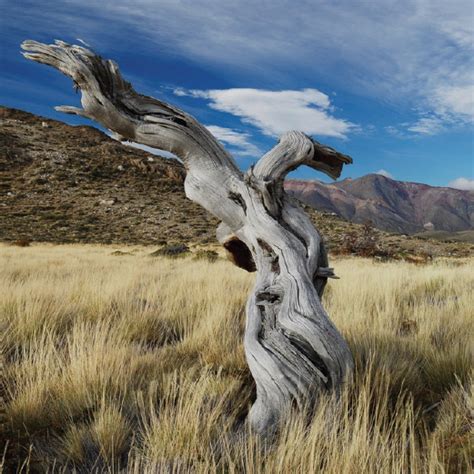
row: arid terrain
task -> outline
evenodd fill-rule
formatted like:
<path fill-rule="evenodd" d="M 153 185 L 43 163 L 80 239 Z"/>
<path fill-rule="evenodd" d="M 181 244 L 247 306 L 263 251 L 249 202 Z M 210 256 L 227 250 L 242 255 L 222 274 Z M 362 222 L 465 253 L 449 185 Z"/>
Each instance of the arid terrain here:
<path fill-rule="evenodd" d="M 271 1 L 38 1 L 3 0 L 0 17 L 0 474 L 474 474 L 474 1 Z"/>
<path fill-rule="evenodd" d="M 18 110 L 2 107 L 0 113 L 0 241 L 11 241 L 23 240 L 36 242 L 77 243 L 120 243 L 158 245 L 177 243 L 215 244 L 216 219 L 185 197 L 183 187 L 184 169 L 180 162 L 159 157 L 142 150 L 123 145 L 94 128 L 86 126 L 72 126 Z M 374 228 L 364 237 L 364 225 L 353 223 L 331 212 L 319 211 L 307 206 L 306 209 L 317 226 L 332 253 L 365 254 L 402 258 L 406 256 L 467 256 L 472 254 L 474 247 L 469 236 L 462 242 L 451 241 L 452 233 L 443 236 L 445 240 L 422 239 L 396 233 L 390 233 Z"/>
<path fill-rule="evenodd" d="M 343 257 L 332 262 L 341 279 L 330 281 L 323 302 L 353 351 L 356 362 L 355 379 L 343 392 L 339 401 L 322 395 L 310 421 L 295 413 L 272 445 L 266 447 L 250 433 L 244 421 L 255 390 L 243 354 L 244 305 L 254 277 L 220 258 L 213 262 L 191 256 L 175 259 L 150 256 L 151 248 L 140 246 L 56 245 L 38 244 L 23 248 L 4 244 L 0 246 L 0 333 L 2 337 L 2 438 L 8 440 L 2 461 L 4 472 L 122 472 L 149 473 L 188 472 L 273 473 L 307 472 L 344 473 L 468 472 L 474 453 L 472 439 L 473 418 L 471 389 L 474 277 L 470 259 L 439 259 L 424 265 Z"/>
<path fill-rule="evenodd" d="M 322 394 L 310 418 L 296 412 L 268 446 L 250 432 L 245 420 L 256 390 L 243 353 L 244 306 L 255 276 L 229 264 L 214 237 L 218 221 L 185 197 L 183 164 L 119 143 L 93 127 L 72 126 L 13 109 L 0 108 L 0 323 L 1 345 L 0 420 L 1 438 L 6 440 L 1 466 L 5 472 L 262 473 L 316 472 L 343 473 L 467 472 L 473 455 L 472 345 L 474 294 L 473 249 L 469 230 L 455 232 L 465 241 L 454 241 L 452 230 L 428 230 L 417 236 L 383 231 L 368 222 L 354 223 L 328 208 L 323 211 L 305 207 L 327 243 L 338 280 L 330 280 L 322 302 L 350 346 L 356 361 L 355 379 L 345 387 L 339 399 Z M 162 254 L 185 250 L 173 259 Z"/>

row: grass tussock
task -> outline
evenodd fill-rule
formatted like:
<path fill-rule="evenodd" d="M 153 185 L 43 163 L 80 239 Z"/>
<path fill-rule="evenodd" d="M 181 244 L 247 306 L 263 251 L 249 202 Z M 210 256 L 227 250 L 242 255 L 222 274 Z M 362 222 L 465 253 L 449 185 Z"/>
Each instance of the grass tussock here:
<path fill-rule="evenodd" d="M 332 261 L 341 280 L 329 282 L 324 299 L 325 307 L 352 347 L 357 367 L 353 384 L 345 388 L 339 399 L 323 394 L 309 419 L 295 412 L 291 417 L 271 446 L 251 434 L 244 420 L 255 393 L 241 344 L 245 324 L 243 308 L 254 278 L 223 260 L 151 258 L 145 248 L 130 248 L 122 255 L 111 255 L 110 246 L 34 246 L 26 248 L 0 246 L 0 299 L 2 438 L 7 441 L 2 463 L 6 471 L 41 472 L 117 472 L 124 469 L 131 473 L 182 472 L 277 473 L 300 472 L 350 473 L 467 472 L 474 454 L 472 436 L 473 412 L 471 380 L 474 291 L 472 261 L 439 260 L 419 267 L 408 263 L 377 263 L 367 259 L 346 258 Z"/>

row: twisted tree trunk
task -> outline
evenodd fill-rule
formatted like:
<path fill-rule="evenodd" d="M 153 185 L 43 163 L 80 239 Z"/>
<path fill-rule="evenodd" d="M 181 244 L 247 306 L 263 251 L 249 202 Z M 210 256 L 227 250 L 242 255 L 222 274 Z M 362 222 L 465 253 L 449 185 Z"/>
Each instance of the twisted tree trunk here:
<path fill-rule="evenodd" d="M 57 41 L 52 46 L 26 40 L 22 45 L 24 57 L 55 67 L 71 78 L 82 93 L 82 109 L 62 105 L 57 110 L 90 118 L 102 124 L 121 138 L 172 152 L 182 159 L 187 171 L 185 190 L 187 197 L 198 203 L 222 221 L 217 230 L 217 238 L 229 252 L 235 264 L 249 271 L 257 271 L 255 287 L 247 303 L 247 323 L 244 343 L 248 363 L 257 387 L 257 398 L 250 412 L 250 422 L 257 433 L 268 434 L 274 432 L 294 401 L 302 407 L 314 402 L 320 389 L 338 389 L 352 371 L 353 361 L 347 345 L 328 317 L 320 301 L 328 277 L 334 276 L 328 265 L 326 252 L 318 233 L 301 207 L 284 192 L 283 182 L 288 172 L 304 164 L 334 177 L 339 177 L 343 164 L 352 162 L 350 158 L 322 145 L 299 132 L 289 132 L 282 137 L 277 145 L 246 173 L 241 172 L 231 157 L 209 131 L 188 114 L 159 100 L 138 94 L 121 76 L 117 66 L 112 60 L 105 60 L 85 48 Z"/>

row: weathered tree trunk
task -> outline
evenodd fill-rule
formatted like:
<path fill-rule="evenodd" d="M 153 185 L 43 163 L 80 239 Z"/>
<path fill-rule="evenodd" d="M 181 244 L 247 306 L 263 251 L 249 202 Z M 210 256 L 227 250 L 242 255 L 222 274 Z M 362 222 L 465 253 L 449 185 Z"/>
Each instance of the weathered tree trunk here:
<path fill-rule="evenodd" d="M 265 434 L 274 432 L 294 401 L 302 407 L 312 403 L 321 389 L 338 390 L 352 372 L 353 360 L 347 345 L 326 314 L 320 300 L 327 278 L 333 276 L 332 269 L 328 268 L 327 255 L 319 235 L 302 208 L 284 192 L 283 182 L 288 172 L 303 164 L 337 178 L 344 164 L 351 162 L 350 158 L 320 144 L 300 132 L 289 132 L 282 137 L 277 145 L 246 173 L 241 172 L 231 157 L 209 131 L 188 114 L 164 102 L 138 94 L 121 76 L 116 63 L 103 59 L 85 48 L 56 41 L 53 46 L 26 40 L 22 45 L 25 57 L 55 67 L 71 78 L 82 93 L 82 108 L 63 106 L 55 109 L 95 120 L 115 133 L 118 137 L 172 152 L 182 159 L 187 171 L 185 190 L 187 197 L 198 203 L 222 221 L 217 231 L 218 239 L 230 253 L 235 264 L 249 271 L 257 271 L 255 288 L 247 303 L 247 321 L 245 337 L 246 356 L 257 387 L 257 398 L 250 412 L 250 421 L 255 431 Z"/>

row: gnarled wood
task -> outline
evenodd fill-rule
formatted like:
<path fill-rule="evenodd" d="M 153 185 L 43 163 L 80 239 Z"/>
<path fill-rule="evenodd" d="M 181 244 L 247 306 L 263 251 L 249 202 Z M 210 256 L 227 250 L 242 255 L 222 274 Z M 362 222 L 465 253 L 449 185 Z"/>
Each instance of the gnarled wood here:
<path fill-rule="evenodd" d="M 303 164 L 335 177 L 339 176 L 343 165 L 351 162 L 350 158 L 298 132 L 291 132 L 284 135 L 278 144 L 244 175 L 231 157 L 206 129 L 188 114 L 159 100 L 138 94 L 122 77 L 115 62 L 101 58 L 85 48 L 57 41 L 52 46 L 26 40 L 22 45 L 25 57 L 55 67 L 71 78 L 82 93 L 82 109 L 62 105 L 57 110 L 90 118 L 100 123 L 120 137 L 174 153 L 182 159 L 186 168 L 185 192 L 188 197 L 197 202 L 222 221 L 217 232 L 218 239 L 228 251 L 236 265 L 249 271 L 257 271 L 255 286 L 247 304 L 247 322 L 244 342 L 248 364 L 256 382 L 257 398 L 250 412 L 250 420 L 254 429 L 263 434 L 273 433 L 294 401 L 302 407 L 315 400 L 319 391 L 329 389 L 338 390 L 352 371 L 353 361 L 347 345 L 325 312 L 320 300 L 328 277 L 335 276 L 328 266 L 327 254 L 320 237 L 302 208 L 283 190 L 283 180 L 288 172 Z"/>
<path fill-rule="evenodd" d="M 352 159 L 348 156 L 340 153 L 330 147 L 321 144 L 315 140 L 301 133 L 295 132 L 288 132 L 282 136 L 277 146 L 261 158 L 254 168 L 254 175 L 260 179 L 267 181 L 281 181 L 291 171 L 302 165 L 306 165 L 316 170 L 321 171 L 335 179 L 339 177 L 344 164 L 348 164 L 352 163 Z"/>

